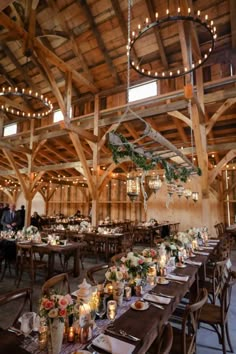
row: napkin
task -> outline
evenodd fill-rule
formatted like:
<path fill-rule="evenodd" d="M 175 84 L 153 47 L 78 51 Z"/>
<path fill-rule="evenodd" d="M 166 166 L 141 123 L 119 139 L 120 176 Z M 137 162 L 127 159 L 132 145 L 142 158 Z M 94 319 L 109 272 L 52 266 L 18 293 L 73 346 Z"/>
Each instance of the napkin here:
<path fill-rule="evenodd" d="M 189 278 L 189 276 L 179 276 L 172 274 L 168 274 L 166 277 L 167 279 L 180 281 L 187 282 Z"/>
<path fill-rule="evenodd" d="M 194 251 L 194 254 L 203 255 L 208 256 L 209 254 L 209 252 L 202 252 Z"/>
<path fill-rule="evenodd" d="M 217 243 L 221 241 L 218 239 L 209 239 L 208 242 L 211 243 Z"/>
<path fill-rule="evenodd" d="M 185 260 L 185 263 L 191 265 L 201 266 L 202 264 L 202 262 L 195 261 L 189 260 Z"/>
<path fill-rule="evenodd" d="M 122 354 L 120 353 L 132 354 L 135 348 L 135 346 L 129 343 L 125 342 L 122 341 L 116 338 L 103 334 L 99 334 L 94 340 L 93 338 L 92 344 L 99 348 L 104 350 L 112 354 Z"/>
<path fill-rule="evenodd" d="M 201 248 L 205 250 L 210 250 L 214 249 L 214 247 L 208 246 L 202 246 Z"/>
<path fill-rule="evenodd" d="M 155 302 L 161 304 L 169 304 L 171 300 L 172 299 L 164 297 L 151 294 L 147 293 L 143 296 L 143 299 L 148 301 Z"/>

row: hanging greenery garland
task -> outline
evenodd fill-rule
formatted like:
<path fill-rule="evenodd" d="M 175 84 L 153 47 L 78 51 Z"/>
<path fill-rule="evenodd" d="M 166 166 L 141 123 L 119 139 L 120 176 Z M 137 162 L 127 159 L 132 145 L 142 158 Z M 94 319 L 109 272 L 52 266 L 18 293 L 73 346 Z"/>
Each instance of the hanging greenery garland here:
<path fill-rule="evenodd" d="M 145 171 L 152 170 L 157 164 L 161 164 L 165 172 L 165 177 L 168 182 L 171 182 L 175 180 L 179 180 L 185 183 L 191 174 L 196 174 L 201 175 L 201 171 L 199 167 L 195 168 L 191 167 L 182 167 L 176 164 L 169 163 L 168 161 L 164 159 L 159 156 L 154 156 L 149 152 L 145 152 L 142 148 L 136 147 L 127 140 L 122 134 L 112 131 L 109 135 L 109 141 L 108 146 L 112 153 L 113 161 L 117 164 L 123 159 L 128 157 L 134 162 L 136 166 L 137 166 Z"/>

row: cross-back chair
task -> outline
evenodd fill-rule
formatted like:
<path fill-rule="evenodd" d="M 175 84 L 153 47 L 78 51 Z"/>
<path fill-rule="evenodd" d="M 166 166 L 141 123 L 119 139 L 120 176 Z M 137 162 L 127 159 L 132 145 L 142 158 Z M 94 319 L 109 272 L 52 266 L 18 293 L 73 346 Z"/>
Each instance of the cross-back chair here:
<path fill-rule="evenodd" d="M 108 264 L 102 264 L 100 265 L 94 266 L 88 269 L 87 272 L 87 277 L 92 284 L 93 285 L 97 285 L 97 284 L 102 282 L 103 283 L 105 279 L 105 273 L 109 266 Z"/>
<path fill-rule="evenodd" d="M 70 287 L 68 273 L 60 273 L 62 274 L 58 274 L 45 281 L 42 287 L 42 294 L 45 295 L 50 293 L 50 291 L 54 290 L 58 291 L 58 293 L 70 294 Z"/>
<path fill-rule="evenodd" d="M 194 303 L 189 304 L 186 306 L 182 316 L 182 319 L 180 328 L 176 327 L 173 327 L 173 343 L 171 349 L 171 354 L 179 353 L 184 354 L 192 354 L 196 352 L 196 339 L 198 327 L 199 318 L 202 308 L 207 301 L 208 297 L 208 291 L 204 288 L 200 290 L 198 298 Z"/>
<path fill-rule="evenodd" d="M 199 324 L 203 323 L 211 326 L 216 332 L 218 336 L 219 341 L 222 345 L 222 353 L 226 354 L 226 351 L 227 341 L 232 353 L 233 349 L 230 338 L 228 324 L 228 317 L 231 299 L 232 288 L 236 281 L 236 273 L 231 271 L 229 274 L 228 278 L 224 285 L 220 299 L 220 304 L 214 304 L 206 303 L 203 307 L 200 314 L 199 319 Z"/>
<path fill-rule="evenodd" d="M 13 320 L 10 325 L 15 326 L 17 325 L 18 320 L 23 312 L 28 311 L 32 312 L 32 292 L 33 292 L 32 288 L 21 288 L 23 289 L 19 289 L 0 295 L 0 307 L 4 307 L 2 306 L 9 304 L 7 303 L 12 303 L 11 312 L 9 312 L 10 318 L 13 313 L 14 313 Z M 16 306 L 15 304 L 13 308 L 13 302 L 15 302 Z M 12 311 L 16 308 L 16 311 Z"/>

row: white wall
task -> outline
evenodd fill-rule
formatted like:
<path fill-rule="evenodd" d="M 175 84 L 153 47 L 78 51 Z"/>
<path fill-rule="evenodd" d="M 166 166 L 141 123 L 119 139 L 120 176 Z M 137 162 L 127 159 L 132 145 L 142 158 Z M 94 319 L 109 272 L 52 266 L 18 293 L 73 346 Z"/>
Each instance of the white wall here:
<path fill-rule="evenodd" d="M 37 211 L 39 215 L 41 215 L 45 214 L 45 203 L 43 198 L 41 194 L 37 192 L 32 201 L 32 205 L 31 214 L 32 215 L 34 211 Z M 21 193 L 18 198 L 16 204 L 16 208 L 19 209 L 20 209 L 21 205 L 25 205 L 26 207 L 25 199 L 23 193 Z"/>

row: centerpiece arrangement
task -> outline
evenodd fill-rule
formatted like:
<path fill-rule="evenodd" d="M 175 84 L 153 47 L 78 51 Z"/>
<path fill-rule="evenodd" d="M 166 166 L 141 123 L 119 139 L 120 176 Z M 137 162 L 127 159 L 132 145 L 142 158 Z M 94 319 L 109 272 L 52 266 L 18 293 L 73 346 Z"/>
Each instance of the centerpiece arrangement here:
<path fill-rule="evenodd" d="M 65 322 L 69 315 L 73 313 L 73 300 L 69 294 L 65 295 L 61 295 L 54 293 L 52 294 L 43 296 L 40 303 L 39 314 L 41 318 L 45 321 L 48 327 L 49 335 L 48 342 L 48 346 L 51 354 L 58 354 L 61 350 L 62 345 Z"/>

